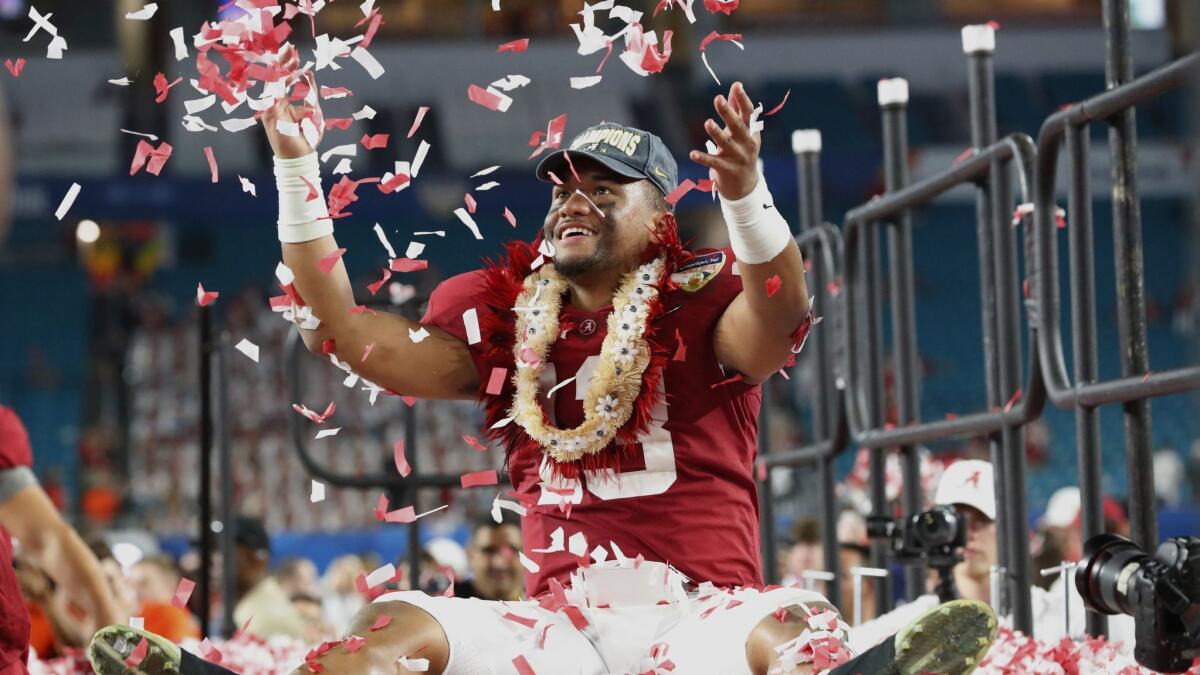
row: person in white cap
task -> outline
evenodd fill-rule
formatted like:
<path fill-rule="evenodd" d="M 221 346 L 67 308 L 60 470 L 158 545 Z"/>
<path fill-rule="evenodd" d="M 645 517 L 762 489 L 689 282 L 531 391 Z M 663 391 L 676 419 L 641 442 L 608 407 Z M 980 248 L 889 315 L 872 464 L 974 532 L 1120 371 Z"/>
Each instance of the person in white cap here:
<path fill-rule="evenodd" d="M 980 460 L 960 460 L 947 468 L 939 481 L 934 500 L 937 505 L 951 506 L 966 518 L 967 530 L 967 543 L 963 550 L 963 560 L 953 570 L 954 580 L 961 597 L 991 603 L 990 582 L 990 570 L 997 564 L 996 511 L 993 468 L 989 462 Z"/>

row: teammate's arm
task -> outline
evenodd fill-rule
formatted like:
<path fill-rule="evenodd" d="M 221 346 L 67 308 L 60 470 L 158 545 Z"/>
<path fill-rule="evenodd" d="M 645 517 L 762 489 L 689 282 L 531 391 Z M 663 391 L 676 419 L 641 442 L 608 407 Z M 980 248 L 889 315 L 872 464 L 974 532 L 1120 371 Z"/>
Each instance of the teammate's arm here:
<path fill-rule="evenodd" d="M 718 96 L 713 104 L 727 126 L 723 129 L 712 119 L 706 121 L 705 128 L 719 149 L 716 155 L 693 150 L 691 159 L 709 168 L 714 176 L 744 288 L 726 309 L 715 328 L 714 343 L 717 356 L 722 365 L 738 372 L 750 383 L 761 382 L 786 364 L 792 353 L 793 335 L 806 319 L 810 310 L 802 257 L 786 223 L 778 212 L 757 166 L 760 143 L 759 135 L 750 132 L 749 123 L 753 106 L 741 83 L 734 83 L 727 97 Z"/>
<path fill-rule="evenodd" d="M 298 123 L 310 115 L 320 120 L 316 81 L 309 72 L 305 78 L 313 94 L 298 106 L 282 100 L 263 114 L 263 123 L 275 157 L 277 183 L 280 189 L 280 232 L 283 260 L 295 276 L 294 287 L 321 323 L 316 330 L 300 330 L 308 350 L 319 353 L 326 340 L 333 340 L 335 355 L 363 377 L 391 391 L 412 396 L 433 399 L 474 398 L 479 381 L 467 345 L 442 329 L 427 327 L 430 336 L 416 344 L 409 338 L 409 330 L 420 330 L 420 323 L 386 312 L 353 312 L 356 306 L 350 280 L 343 263 L 339 260 L 328 274 L 320 270 L 318 262 L 338 249 L 323 198 L 319 194 L 319 168 L 314 149 L 302 135 L 289 136 L 279 133 L 277 121 Z M 280 62 L 287 71 L 295 71 L 298 61 L 295 50 L 289 49 Z M 318 199 L 308 199 L 310 185 L 318 190 Z M 371 344 L 370 359 L 362 358 Z"/>

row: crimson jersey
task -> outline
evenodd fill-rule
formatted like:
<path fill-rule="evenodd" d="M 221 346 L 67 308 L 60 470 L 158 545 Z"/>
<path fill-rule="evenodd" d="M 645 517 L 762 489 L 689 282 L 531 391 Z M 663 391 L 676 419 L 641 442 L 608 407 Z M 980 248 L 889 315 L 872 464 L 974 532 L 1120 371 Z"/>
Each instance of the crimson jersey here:
<path fill-rule="evenodd" d="M 30 629 L 30 618 L 13 567 L 13 552 L 8 533 L 0 526 L 0 675 L 16 675 L 26 673 L 25 664 L 28 657 Z M 12 409 L 0 405 L 0 472 L 32 466 L 32 453 L 28 435 L 23 424 Z"/>
<path fill-rule="evenodd" d="M 665 396 L 652 413 L 654 423 L 639 437 L 641 449 L 614 477 L 586 471 L 578 481 L 555 481 L 547 468 L 523 452 L 511 455 L 509 469 L 512 482 L 523 503 L 537 503 L 523 519 L 524 553 L 541 567 L 525 577 L 530 598 L 546 591 L 550 577 L 565 581 L 579 561 L 569 553 L 536 553 L 531 550 L 550 546 L 552 533 L 562 527 L 564 546 L 578 532 L 586 538 L 588 552 L 600 545 L 611 553 L 614 543 L 625 556 L 669 563 L 696 582 L 708 581 L 725 586 L 761 584 L 757 491 L 753 473 L 761 389 L 738 381 L 729 382 L 716 358 L 713 341 L 717 320 L 742 289 L 741 278 L 733 273 L 733 254 L 727 250 L 701 250 L 671 276 L 679 287 L 663 294 L 663 313 L 653 327 L 668 345 L 677 334 L 685 347 L 664 368 Z M 583 400 L 605 337 L 610 306 L 591 313 L 563 304 L 559 323 L 575 326 L 553 344 L 542 375 L 541 400 L 556 383 L 577 378 L 554 392 L 546 413 L 558 428 L 573 428 L 583 422 Z M 481 314 L 490 310 L 478 304 L 483 275 L 477 271 L 450 278 L 435 289 L 423 321 L 467 341 L 463 312 L 474 307 Z M 493 367 L 514 368 L 511 353 L 505 363 L 493 363 L 483 355 L 488 336 L 470 347 L 482 382 L 488 382 Z M 564 510 L 562 501 L 570 502 L 569 516 Z"/>

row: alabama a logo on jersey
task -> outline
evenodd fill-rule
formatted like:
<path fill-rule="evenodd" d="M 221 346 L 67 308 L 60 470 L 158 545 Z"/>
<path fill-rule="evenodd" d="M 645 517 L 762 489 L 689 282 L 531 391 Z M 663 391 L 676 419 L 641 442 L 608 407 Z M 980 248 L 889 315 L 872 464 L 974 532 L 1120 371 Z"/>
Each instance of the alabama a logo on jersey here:
<path fill-rule="evenodd" d="M 717 251 L 695 257 L 680 267 L 671 276 L 671 280 L 683 290 L 690 292 L 696 292 L 702 288 L 723 269 L 727 257 L 723 251 Z"/>

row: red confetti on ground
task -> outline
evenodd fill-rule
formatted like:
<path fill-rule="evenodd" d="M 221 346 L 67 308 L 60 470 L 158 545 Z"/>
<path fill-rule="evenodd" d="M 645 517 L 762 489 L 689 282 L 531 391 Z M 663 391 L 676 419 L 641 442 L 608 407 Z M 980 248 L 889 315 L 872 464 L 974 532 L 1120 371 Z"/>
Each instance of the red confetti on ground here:
<path fill-rule="evenodd" d="M 390 270 L 385 268 L 383 271 L 383 276 L 379 281 L 369 284 L 368 287 L 372 295 L 375 295 L 382 286 L 391 279 L 392 274 Z"/>
<path fill-rule="evenodd" d="M 480 444 L 477 438 L 473 436 L 469 435 L 463 435 L 462 437 L 465 442 L 471 447 L 476 450 L 480 452 L 487 452 L 487 447 Z"/>
<path fill-rule="evenodd" d="M 404 441 L 400 440 L 395 443 L 393 448 L 394 462 L 398 472 L 402 477 L 406 477 L 410 474 L 412 470 L 405 456 L 405 448 Z"/>
<path fill-rule="evenodd" d="M 365 149 L 370 150 L 386 148 L 390 134 L 382 133 L 381 134 L 369 135 L 364 134 L 360 140 Z"/>
<path fill-rule="evenodd" d="M 569 605 L 564 607 L 562 611 L 567 615 L 577 630 L 585 630 L 589 625 L 589 623 L 579 608 L 573 605 Z"/>
<path fill-rule="evenodd" d="M 712 30 L 701 42 L 699 48 L 700 51 L 705 51 L 710 44 L 715 41 L 742 41 L 744 36 L 740 33 L 734 33 L 722 34 Z"/>
<path fill-rule="evenodd" d="M 673 189 L 665 198 L 667 202 L 673 206 L 675 206 L 681 198 L 696 187 L 696 183 L 690 179 L 686 179 Z"/>
<path fill-rule="evenodd" d="M 378 185 L 378 189 L 385 194 L 389 194 L 397 190 L 411 180 L 410 176 L 406 174 L 396 174 L 391 179 L 382 182 Z"/>
<path fill-rule="evenodd" d="M 383 629 L 391 623 L 392 619 L 391 615 L 380 615 L 375 621 L 369 629 L 370 632 L 374 632 Z"/>
<path fill-rule="evenodd" d="M 211 146 L 205 146 L 203 150 L 207 160 L 210 169 L 211 179 L 211 183 L 217 183 L 219 180 L 218 167 L 213 150 Z"/>
<path fill-rule="evenodd" d="M 466 206 L 469 213 L 473 215 L 476 211 L 477 205 L 476 201 L 470 193 L 466 193 L 464 196 L 464 202 Z"/>
<path fill-rule="evenodd" d="M 777 113 L 783 108 L 787 101 L 790 94 L 790 88 L 785 93 L 785 95 L 780 103 L 770 110 L 771 111 L 766 112 L 764 116 L 771 116 Z"/>
<path fill-rule="evenodd" d="M 485 393 L 492 395 L 499 395 L 502 391 L 507 375 L 508 370 L 506 368 L 494 367 L 491 373 Z"/>
<path fill-rule="evenodd" d="M 345 639 L 342 643 L 348 653 L 355 653 L 361 649 L 366 643 L 366 639 L 355 635 L 351 635 Z"/>
<path fill-rule="evenodd" d="M 327 99 L 332 97 L 353 96 L 353 92 L 345 87 L 335 87 L 319 86 L 319 96 L 323 99 Z"/>
<path fill-rule="evenodd" d="M 523 52 L 527 50 L 531 39 L 525 38 L 504 43 L 499 46 L 497 52 L 499 53 L 512 52 Z"/>
<path fill-rule="evenodd" d="M 391 261 L 390 266 L 391 271 L 403 273 L 418 271 L 428 268 L 428 261 L 406 258 L 398 258 Z"/>
<path fill-rule="evenodd" d="M 537 675 L 523 655 L 519 655 L 513 659 L 512 662 L 519 675 Z"/>
<path fill-rule="evenodd" d="M 374 37 L 383 21 L 378 9 L 373 9 L 370 15 L 361 20 L 355 24 L 356 28 L 369 20 L 370 24 L 365 32 L 362 40 L 359 45 L 363 49 L 368 49 Z"/>
<path fill-rule="evenodd" d="M 146 656 L 148 652 L 149 644 L 147 639 L 144 636 L 130 655 L 125 660 L 125 665 L 131 668 L 136 668 Z"/>
<path fill-rule="evenodd" d="M 171 145 L 164 141 L 156 148 L 150 142 L 140 139 L 138 143 L 130 170 L 130 176 L 134 175 L 145 166 L 147 172 L 157 176 L 171 155 L 173 149 Z"/>
<path fill-rule="evenodd" d="M 711 13 L 715 13 L 720 12 L 729 15 L 738 8 L 741 0 L 704 0 L 704 5 L 706 10 Z"/>
<path fill-rule="evenodd" d="M 319 259 L 318 264 L 318 268 L 325 274 L 329 274 L 348 249 L 343 248 L 339 248 L 334 251 Z"/>
<path fill-rule="evenodd" d="M 515 216 L 506 206 L 503 213 L 505 218 L 513 228 L 517 228 L 517 221 Z"/>
<path fill-rule="evenodd" d="M 498 111 L 501 106 L 502 101 L 501 97 L 474 84 L 470 84 L 468 90 L 468 99 L 476 104 L 494 111 Z"/>
<path fill-rule="evenodd" d="M 539 145 L 541 141 L 545 136 L 545 132 L 540 130 L 532 133 L 528 145 L 530 147 L 535 147 Z"/>
<path fill-rule="evenodd" d="M 26 59 L 22 58 L 18 58 L 14 63 L 11 59 L 5 59 L 4 63 L 6 68 L 14 78 L 19 78 L 26 64 Z"/>
<path fill-rule="evenodd" d="M 778 293 L 782 286 L 782 281 L 780 276 L 777 274 L 768 278 L 765 283 L 768 298 L 773 297 Z"/>
<path fill-rule="evenodd" d="M 413 122 L 407 134 L 406 138 L 411 139 L 417 131 L 430 108 L 429 106 L 420 106 L 417 112 Z"/>
<path fill-rule="evenodd" d="M 460 478 L 461 487 L 465 488 L 479 486 L 494 485 L 498 484 L 498 476 L 496 470 L 492 469 L 463 474 Z"/>
<path fill-rule="evenodd" d="M 172 605 L 178 608 L 185 608 L 195 586 L 195 582 L 185 577 L 180 579 L 174 594 L 172 601 Z"/>
<path fill-rule="evenodd" d="M 201 307 L 208 306 L 217 300 L 219 296 L 219 292 L 204 290 L 202 284 L 198 284 L 197 291 L 197 304 Z"/>
<path fill-rule="evenodd" d="M 353 118 L 325 118 L 326 130 L 345 130 L 349 128 L 353 122 Z"/>
<path fill-rule="evenodd" d="M 521 624 L 529 628 L 533 628 L 537 623 L 536 619 L 521 616 L 508 612 L 501 617 L 504 619 Z"/>

